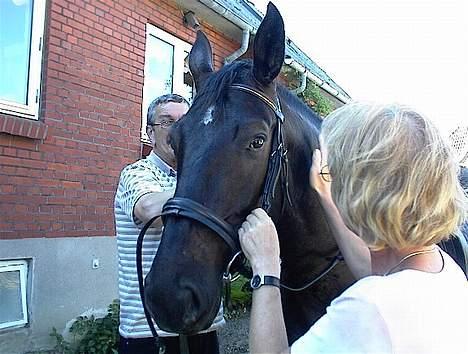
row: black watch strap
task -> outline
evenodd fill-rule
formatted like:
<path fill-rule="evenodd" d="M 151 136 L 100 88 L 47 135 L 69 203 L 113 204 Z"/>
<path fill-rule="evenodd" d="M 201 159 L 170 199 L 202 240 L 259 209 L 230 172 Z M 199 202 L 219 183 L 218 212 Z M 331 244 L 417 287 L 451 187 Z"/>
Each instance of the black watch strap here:
<path fill-rule="evenodd" d="M 257 274 L 252 277 L 250 284 L 252 288 L 254 290 L 259 288 L 264 285 L 275 286 L 279 288 L 280 288 L 280 280 L 278 277 L 266 275 L 261 275 Z"/>

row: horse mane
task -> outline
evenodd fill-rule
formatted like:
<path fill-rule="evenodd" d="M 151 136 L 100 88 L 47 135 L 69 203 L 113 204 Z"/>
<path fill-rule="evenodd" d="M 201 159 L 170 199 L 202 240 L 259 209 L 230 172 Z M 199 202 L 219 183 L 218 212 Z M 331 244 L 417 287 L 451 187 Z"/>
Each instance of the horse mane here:
<path fill-rule="evenodd" d="M 196 115 L 202 114 L 215 102 L 220 102 L 227 91 L 225 88 L 231 86 L 237 78 L 246 76 L 246 73 L 251 71 L 252 64 L 251 60 L 247 59 L 236 61 L 228 65 L 226 65 L 216 72 L 209 75 L 201 86 L 195 97 L 192 107 L 192 109 Z"/>
<path fill-rule="evenodd" d="M 214 102 L 222 102 L 223 97 L 227 91 L 225 88 L 230 86 L 235 82 L 244 81 L 248 80 L 253 64 L 252 59 L 237 60 L 230 64 L 224 66 L 219 70 L 209 75 L 201 86 L 195 97 L 192 107 L 195 116 L 203 115 Z M 277 91 L 282 102 L 293 108 L 297 116 L 308 121 L 319 131 L 323 120 L 311 109 L 285 86 L 277 81 Z"/>

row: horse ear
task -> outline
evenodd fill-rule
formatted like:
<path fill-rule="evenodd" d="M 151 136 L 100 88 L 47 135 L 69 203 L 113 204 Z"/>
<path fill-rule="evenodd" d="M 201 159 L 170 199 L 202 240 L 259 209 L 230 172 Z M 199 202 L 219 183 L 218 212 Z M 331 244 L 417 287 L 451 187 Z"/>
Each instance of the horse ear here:
<path fill-rule="evenodd" d="M 196 39 L 190 52 L 189 59 L 189 67 L 195 82 L 196 89 L 199 89 L 201 84 L 206 76 L 212 72 L 213 72 L 212 49 L 208 39 L 202 31 L 198 30 Z"/>
<path fill-rule="evenodd" d="M 263 85 L 268 85 L 277 77 L 283 64 L 285 52 L 285 39 L 284 22 L 277 8 L 270 2 L 267 8 L 267 12 L 257 32 L 254 40 L 253 57 L 253 73 L 256 80 Z"/>

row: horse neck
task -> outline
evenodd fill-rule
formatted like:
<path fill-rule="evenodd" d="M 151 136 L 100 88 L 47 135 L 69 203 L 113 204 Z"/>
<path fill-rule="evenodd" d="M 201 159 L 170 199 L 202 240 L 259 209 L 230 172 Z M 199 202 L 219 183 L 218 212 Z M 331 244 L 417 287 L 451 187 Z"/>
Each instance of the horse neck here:
<path fill-rule="evenodd" d="M 332 255 L 336 250 L 336 245 L 332 236 L 316 193 L 312 189 L 309 184 L 309 171 L 311 164 L 313 150 L 319 148 L 318 130 L 315 124 L 316 116 L 310 111 L 301 107 L 296 111 L 295 101 L 290 102 L 287 95 L 283 100 L 283 106 L 286 119 L 285 130 L 285 138 L 288 149 L 289 171 L 289 187 L 292 205 L 287 207 L 277 223 L 280 240 L 283 263 L 285 268 L 290 268 L 291 272 L 301 272 L 306 273 L 322 266 L 326 261 L 325 257 Z"/>

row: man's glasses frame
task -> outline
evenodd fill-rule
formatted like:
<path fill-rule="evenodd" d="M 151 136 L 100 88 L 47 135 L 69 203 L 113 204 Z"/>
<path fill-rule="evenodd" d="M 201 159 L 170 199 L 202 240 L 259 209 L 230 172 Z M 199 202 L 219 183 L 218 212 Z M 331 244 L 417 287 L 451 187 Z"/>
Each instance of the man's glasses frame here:
<path fill-rule="evenodd" d="M 160 122 L 156 122 L 152 124 L 149 124 L 147 125 L 152 127 L 155 126 L 159 126 L 163 129 L 167 129 L 171 127 L 175 122 L 176 121 L 164 121 L 164 120 Z"/>

